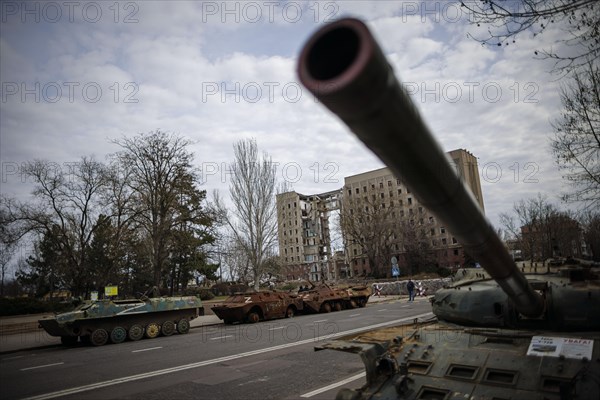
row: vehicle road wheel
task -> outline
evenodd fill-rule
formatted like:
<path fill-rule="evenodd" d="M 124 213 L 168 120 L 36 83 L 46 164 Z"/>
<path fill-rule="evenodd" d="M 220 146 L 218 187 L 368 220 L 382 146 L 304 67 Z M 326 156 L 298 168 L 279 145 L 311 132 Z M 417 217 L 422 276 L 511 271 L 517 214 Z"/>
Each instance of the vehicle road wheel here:
<path fill-rule="evenodd" d="M 154 322 L 152 322 L 147 325 L 145 329 L 145 333 L 146 337 L 152 339 L 157 337 L 160 333 L 161 328 L 160 325 Z"/>
<path fill-rule="evenodd" d="M 328 303 L 324 303 L 321 307 L 321 312 L 323 313 L 327 313 L 331 312 L 331 305 Z"/>
<path fill-rule="evenodd" d="M 358 306 L 356 301 L 353 299 L 354 300 L 350 300 L 350 308 L 354 308 L 353 309 L 357 307 Z"/>
<path fill-rule="evenodd" d="M 293 307 L 291 306 L 287 308 L 285 316 L 286 318 L 290 318 L 294 317 L 295 313 L 295 311 Z"/>
<path fill-rule="evenodd" d="M 144 333 L 144 329 L 141 325 L 135 324 L 130 327 L 128 333 L 128 338 L 133 341 L 135 341 L 139 340 L 143 337 Z"/>
<path fill-rule="evenodd" d="M 255 323 L 259 322 L 260 318 L 259 314 L 257 312 L 253 311 L 252 311 L 248 314 L 247 319 L 249 323 Z"/>
<path fill-rule="evenodd" d="M 341 311 L 343 308 L 341 303 L 340 302 L 336 302 L 334 306 L 335 311 Z"/>
<path fill-rule="evenodd" d="M 174 333 L 176 329 L 175 325 L 173 321 L 164 321 L 161 328 L 161 334 L 162 332 L 163 336 L 170 336 Z"/>
<path fill-rule="evenodd" d="M 108 333 L 105 329 L 99 328 L 100 329 L 96 329 L 91 333 L 90 337 L 91 343 L 95 346 L 101 346 L 107 343 L 109 337 Z"/>
<path fill-rule="evenodd" d="M 77 344 L 78 340 L 78 336 L 61 336 L 61 343 L 64 345 L 69 346 L 73 346 Z"/>
<path fill-rule="evenodd" d="M 368 301 L 364 298 L 360 298 L 362 299 L 359 299 L 358 304 L 359 307 L 364 308 L 366 306 L 367 302 Z"/>
<path fill-rule="evenodd" d="M 185 334 L 189 332 L 190 328 L 190 324 L 188 320 L 184 318 L 177 322 L 177 331 L 181 334 Z"/>
<path fill-rule="evenodd" d="M 112 343 L 116 344 L 121 343 L 127 338 L 127 332 L 124 327 L 118 326 L 114 328 L 113 328 L 110 334 L 110 338 Z"/>

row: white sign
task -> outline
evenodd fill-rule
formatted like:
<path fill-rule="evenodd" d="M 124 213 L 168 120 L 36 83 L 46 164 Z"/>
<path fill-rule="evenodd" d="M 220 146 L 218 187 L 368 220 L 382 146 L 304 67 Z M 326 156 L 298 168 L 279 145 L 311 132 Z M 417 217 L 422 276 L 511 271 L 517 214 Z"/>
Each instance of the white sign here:
<path fill-rule="evenodd" d="M 565 358 L 576 359 L 581 359 L 586 358 L 591 361 L 594 341 L 590 339 L 574 338 L 548 337 L 546 336 L 533 336 L 526 355 L 555 357 L 564 356 Z"/>

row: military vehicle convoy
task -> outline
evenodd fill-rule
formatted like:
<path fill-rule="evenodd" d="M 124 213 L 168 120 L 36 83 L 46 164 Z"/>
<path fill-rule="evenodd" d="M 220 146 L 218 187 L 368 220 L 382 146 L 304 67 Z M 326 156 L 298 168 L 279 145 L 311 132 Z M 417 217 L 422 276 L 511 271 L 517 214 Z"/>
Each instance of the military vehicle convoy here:
<path fill-rule="evenodd" d="M 264 320 L 292 317 L 298 313 L 312 313 L 338 311 L 347 308 L 365 307 L 371 292 L 368 287 L 351 287 L 346 289 L 334 288 L 325 284 L 317 286 L 311 283 L 312 288 L 307 290 L 296 293 L 273 291 L 268 291 L 241 293 L 231 296 L 222 303 L 211 308 L 214 313 L 227 324 L 238 322 L 255 323 Z"/>
<path fill-rule="evenodd" d="M 42 319 L 38 321 L 40 325 L 49 335 L 61 337 L 62 344 L 75 345 L 79 339 L 99 347 L 109 342 L 120 343 L 128 339 L 134 341 L 145 338 L 155 338 L 160 335 L 169 336 L 175 333 L 186 334 L 190 328 L 190 321 L 205 313 L 200 299 L 194 296 L 186 297 L 170 297 L 134 299 L 130 300 L 105 300 L 89 301 L 82 304 L 73 311 L 59 314 L 51 318 Z"/>
<path fill-rule="evenodd" d="M 301 83 L 323 104 L 335 114 L 400 178 L 424 206 L 449 229 L 469 253 L 485 270 L 461 271 L 453 284 L 436 292 L 432 300 L 433 312 L 437 317 L 428 321 L 372 331 L 322 345 L 318 349 L 332 349 L 360 354 L 366 367 L 366 383 L 360 389 L 343 389 L 338 392 L 337 400 L 387 399 L 600 399 L 600 282 L 594 271 L 582 267 L 568 268 L 551 275 L 524 275 L 517 267 L 489 222 L 450 165 L 407 94 L 396 79 L 382 51 L 363 22 L 348 17 L 322 27 L 304 45 L 298 63 L 298 72 Z"/>

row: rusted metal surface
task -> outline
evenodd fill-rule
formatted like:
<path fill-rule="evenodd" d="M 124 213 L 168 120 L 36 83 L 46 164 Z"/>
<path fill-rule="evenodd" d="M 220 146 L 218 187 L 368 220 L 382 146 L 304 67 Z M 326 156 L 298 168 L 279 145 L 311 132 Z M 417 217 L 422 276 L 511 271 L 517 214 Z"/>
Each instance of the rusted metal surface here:
<path fill-rule="evenodd" d="M 38 320 L 40 326 L 51 336 L 60 336 L 63 344 L 76 344 L 79 337 L 84 341 L 89 341 L 95 345 L 102 345 L 108 342 L 119 343 L 128 338 L 132 340 L 138 340 L 143 337 L 154 338 L 161 334 L 167 336 L 177 332 L 186 334 L 189 330 L 189 321 L 205 313 L 199 298 L 193 296 L 183 297 L 152 298 L 125 300 L 103 300 L 86 302 L 73 311 L 56 315 L 55 317 Z"/>
<path fill-rule="evenodd" d="M 221 319 L 228 324 L 236 322 L 245 322 L 254 323 L 258 321 L 288 317 L 292 317 L 303 309 L 303 301 L 298 295 L 286 292 L 268 291 L 235 294 L 226 299 L 222 304 L 212 307 L 212 311 Z"/>
<path fill-rule="evenodd" d="M 370 287 L 352 287 L 345 289 L 333 287 L 323 284 L 324 285 L 315 286 L 311 289 L 307 291 L 299 293 L 304 303 L 304 307 L 307 312 L 323 312 L 340 311 L 340 310 L 366 306 L 368 299 L 372 293 Z"/>
<path fill-rule="evenodd" d="M 367 287 L 352 287 L 344 289 L 332 287 L 327 285 L 312 285 L 312 289 L 297 293 L 269 291 L 242 293 L 231 296 L 222 303 L 211 308 L 214 313 L 227 324 L 238 322 L 246 322 L 253 323 L 264 320 L 291 317 L 299 313 L 308 313 L 337 311 L 345 309 L 365 306 L 371 294 L 371 289 Z"/>

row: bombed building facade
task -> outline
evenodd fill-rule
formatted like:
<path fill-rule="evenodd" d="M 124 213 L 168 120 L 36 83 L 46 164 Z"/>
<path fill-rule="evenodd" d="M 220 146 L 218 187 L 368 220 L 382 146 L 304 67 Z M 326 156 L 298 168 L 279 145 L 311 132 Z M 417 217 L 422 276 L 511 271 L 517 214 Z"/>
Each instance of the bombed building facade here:
<path fill-rule="evenodd" d="M 345 187 L 335 191 L 314 195 L 304 195 L 293 191 L 277 195 L 278 236 L 281 261 L 284 266 L 283 277 L 287 279 L 309 279 L 317 281 L 359 276 L 372 276 L 383 277 L 392 275 L 392 259 L 397 262 L 401 275 L 416 273 L 425 266 L 452 268 L 471 262 L 456 238 L 423 207 L 399 178 L 395 177 L 387 167 L 343 178 Z M 447 153 L 458 174 L 483 211 L 484 207 L 476 156 L 463 149 L 458 149 Z M 339 232 L 334 232 L 342 237 L 343 249 L 332 249 L 331 230 L 333 217 L 337 219 Z"/>

